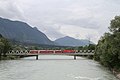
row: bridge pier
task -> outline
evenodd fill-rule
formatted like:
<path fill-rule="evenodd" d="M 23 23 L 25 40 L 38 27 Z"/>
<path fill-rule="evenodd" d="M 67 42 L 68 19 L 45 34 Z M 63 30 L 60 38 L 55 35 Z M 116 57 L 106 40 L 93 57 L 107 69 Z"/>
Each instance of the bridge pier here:
<path fill-rule="evenodd" d="M 38 60 L 38 55 L 36 55 L 36 60 Z"/>
<path fill-rule="evenodd" d="M 76 56 L 74 56 L 74 60 L 76 60 Z"/>

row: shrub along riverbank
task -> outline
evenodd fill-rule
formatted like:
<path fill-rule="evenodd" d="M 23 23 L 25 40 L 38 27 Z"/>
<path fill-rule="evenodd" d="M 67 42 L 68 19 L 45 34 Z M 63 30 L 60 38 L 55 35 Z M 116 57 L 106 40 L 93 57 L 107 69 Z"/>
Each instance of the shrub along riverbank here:
<path fill-rule="evenodd" d="M 20 57 L 18 56 L 1 56 L 1 60 L 13 60 L 20 59 Z"/>
<path fill-rule="evenodd" d="M 5 60 L 5 59 L 13 59 L 13 56 L 6 56 L 6 54 L 11 49 L 11 45 L 8 40 L 3 37 L 0 33 L 0 60 Z M 3 53 L 1 54 L 1 53 Z M 3 54 L 3 55 L 2 55 Z M 15 57 L 14 58 L 15 58 Z"/>
<path fill-rule="evenodd" d="M 104 36 L 102 36 L 98 43 L 96 47 L 95 54 L 95 60 L 99 61 L 101 64 L 110 68 L 111 71 L 112 69 L 112 72 L 120 78 L 120 16 L 116 16 L 112 21 L 111 19 L 110 28 L 109 26 L 110 33 L 105 33 Z"/>

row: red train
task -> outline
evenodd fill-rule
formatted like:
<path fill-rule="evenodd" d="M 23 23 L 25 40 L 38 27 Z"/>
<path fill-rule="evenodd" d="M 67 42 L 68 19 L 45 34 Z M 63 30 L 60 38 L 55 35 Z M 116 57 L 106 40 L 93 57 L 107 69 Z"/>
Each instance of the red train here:
<path fill-rule="evenodd" d="M 32 54 L 45 53 L 47 54 L 50 53 L 48 54 L 53 53 L 76 53 L 78 51 L 74 50 L 30 50 L 29 52 Z"/>

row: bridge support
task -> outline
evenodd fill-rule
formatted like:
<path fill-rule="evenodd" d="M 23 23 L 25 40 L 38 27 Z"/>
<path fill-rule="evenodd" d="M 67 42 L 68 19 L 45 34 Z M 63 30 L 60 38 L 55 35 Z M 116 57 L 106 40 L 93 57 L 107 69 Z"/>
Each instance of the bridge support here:
<path fill-rule="evenodd" d="M 76 56 L 74 56 L 74 60 L 76 60 Z"/>
<path fill-rule="evenodd" d="M 36 60 L 38 60 L 38 55 L 36 55 Z"/>

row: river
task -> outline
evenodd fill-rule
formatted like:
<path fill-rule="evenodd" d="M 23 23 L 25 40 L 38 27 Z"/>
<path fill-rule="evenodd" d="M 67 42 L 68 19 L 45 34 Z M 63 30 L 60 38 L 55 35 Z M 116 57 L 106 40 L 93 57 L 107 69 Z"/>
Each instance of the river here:
<path fill-rule="evenodd" d="M 50 55 L 40 55 L 39 58 L 39 60 L 35 60 L 35 57 L 31 57 L 23 58 L 19 60 L 10 60 L 0 61 L 0 80 L 117 80 L 113 74 L 107 69 L 101 66 L 98 62 L 84 58 L 80 57 L 77 57 L 77 60 L 73 60 L 73 58 L 72 56 L 68 56 Z"/>

